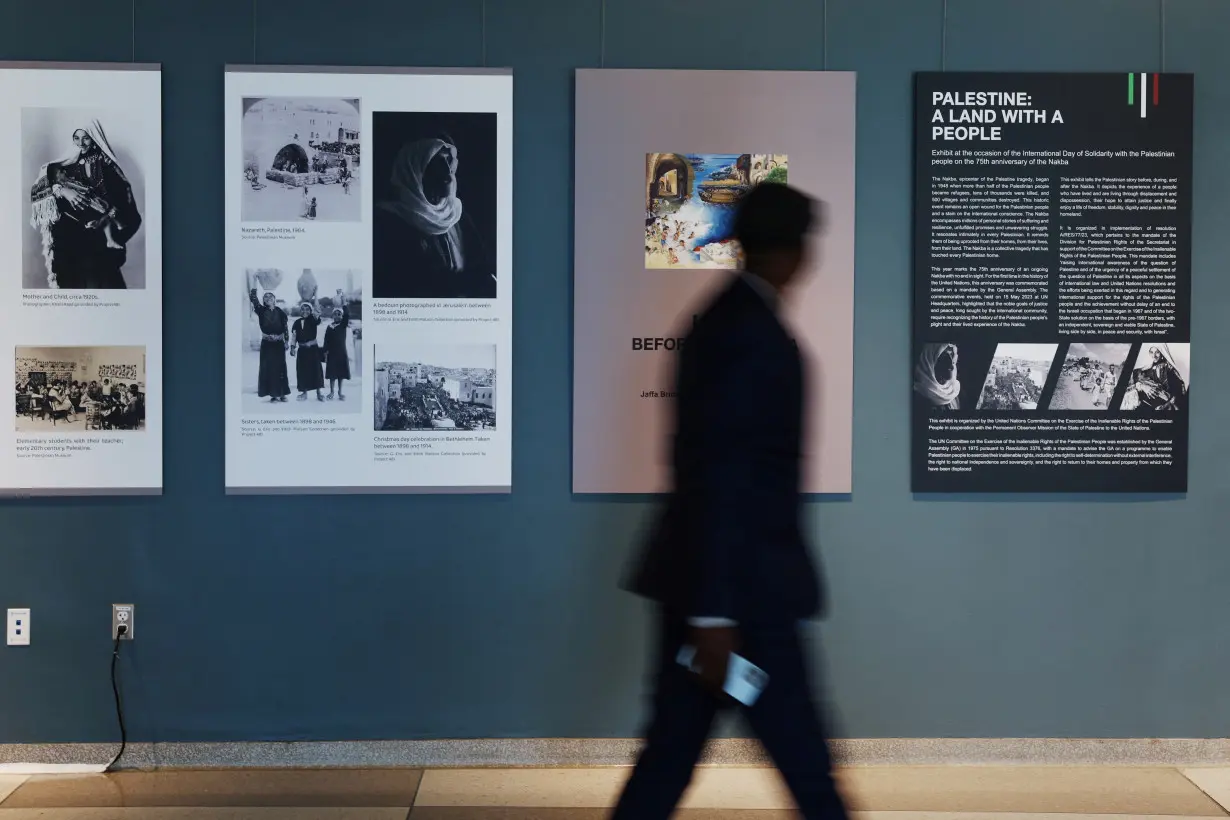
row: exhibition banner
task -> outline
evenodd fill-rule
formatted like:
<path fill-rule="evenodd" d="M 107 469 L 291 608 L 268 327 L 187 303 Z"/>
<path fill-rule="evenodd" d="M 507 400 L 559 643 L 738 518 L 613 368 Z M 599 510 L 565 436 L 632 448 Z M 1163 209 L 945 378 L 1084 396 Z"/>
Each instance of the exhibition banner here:
<path fill-rule="evenodd" d="M 676 353 L 696 313 L 739 269 L 742 254 L 732 236 L 733 217 L 741 197 L 757 183 L 785 182 L 822 201 L 815 249 L 797 287 L 787 297 L 783 318 L 809 362 L 808 449 L 803 489 L 810 493 L 848 493 L 851 488 L 854 226 L 855 74 L 842 72 L 579 70 L 576 76 L 573 461 L 574 493 L 653 493 L 668 490 L 669 427 Z M 747 372 L 747 402 L 774 402 L 776 397 L 759 392 L 756 372 Z"/>
<path fill-rule="evenodd" d="M 912 487 L 915 492 L 1183 492 L 1188 488 L 1193 80 L 1190 74 L 1112 73 L 940 73 L 917 74 L 915 106 L 915 221 L 912 380 Z"/>
<path fill-rule="evenodd" d="M 507 492 L 511 489 L 512 241 L 512 75 L 507 70 L 260 67 L 227 67 L 225 90 L 226 301 L 226 486 L 229 493 Z"/>
<path fill-rule="evenodd" d="M 159 65 L 0 63 L 0 154 L 7 158 L 0 166 L 0 244 L 8 277 L 5 319 L 0 324 L 0 357 L 11 370 L 15 391 L 0 438 L 0 495 L 160 494 L 162 490 L 162 222 L 161 72 Z"/>

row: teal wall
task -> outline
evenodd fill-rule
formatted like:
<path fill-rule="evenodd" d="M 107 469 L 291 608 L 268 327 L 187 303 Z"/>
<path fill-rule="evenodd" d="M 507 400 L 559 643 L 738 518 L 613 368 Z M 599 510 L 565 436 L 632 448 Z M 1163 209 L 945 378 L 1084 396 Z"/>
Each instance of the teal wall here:
<path fill-rule="evenodd" d="M 101 741 L 116 737 L 107 678 L 109 603 L 136 601 L 139 623 L 123 662 L 132 735 L 149 741 L 631 735 L 638 729 L 646 620 L 640 603 L 616 591 L 615 580 L 650 506 L 645 499 L 574 498 L 569 492 L 573 68 L 599 67 L 858 70 L 855 494 L 810 505 L 808 516 L 830 572 L 835 615 L 820 631 L 838 729 L 844 736 L 1224 736 L 1230 733 L 1230 547 L 1227 543 L 1230 383 L 1215 375 L 1230 346 L 1230 229 L 1230 3 L 1225 0 L 947 0 L 921 0 L 264 0 L 5 0 L 0 6 L 0 59 L 162 62 L 165 100 L 166 488 L 163 498 L 11 501 L 0 506 L 0 606 L 32 606 L 33 647 L 0 650 L 0 742 Z M 225 497 L 223 493 L 223 315 L 222 66 L 249 63 L 512 67 L 515 72 L 515 369 L 514 492 L 510 497 Z M 913 497 L 909 491 L 907 389 L 910 287 L 911 71 L 920 70 L 1158 71 L 1196 72 L 1193 293 L 1194 392 L 1190 493 L 1185 497 Z"/>

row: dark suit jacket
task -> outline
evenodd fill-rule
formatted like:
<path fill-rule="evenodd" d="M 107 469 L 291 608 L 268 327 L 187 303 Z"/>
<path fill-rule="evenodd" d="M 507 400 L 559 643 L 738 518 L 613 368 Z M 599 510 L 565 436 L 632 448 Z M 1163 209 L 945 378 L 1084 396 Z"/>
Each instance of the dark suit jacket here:
<path fill-rule="evenodd" d="M 632 573 L 628 588 L 686 616 L 725 617 L 748 623 L 794 620 L 819 614 L 823 607 L 821 583 L 801 533 L 801 456 L 805 392 L 802 360 L 797 346 L 762 295 L 738 277 L 698 317 L 679 354 L 672 461 L 674 486 Z"/>

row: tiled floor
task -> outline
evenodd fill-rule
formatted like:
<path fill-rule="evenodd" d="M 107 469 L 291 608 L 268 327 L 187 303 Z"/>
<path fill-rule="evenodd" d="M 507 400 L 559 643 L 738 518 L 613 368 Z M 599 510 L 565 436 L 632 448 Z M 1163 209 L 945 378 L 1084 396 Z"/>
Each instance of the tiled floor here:
<path fill-rule="evenodd" d="M 0 820 L 380 820 L 602 820 L 628 771 L 619 767 L 582 769 L 270 770 L 127 772 L 113 775 L 0 777 Z M 1230 769 L 1071 767 L 868 767 L 841 770 L 840 785 L 859 820 L 1147 820 L 1155 818 L 1225 818 L 1230 801 Z M 794 817 L 788 796 L 771 768 L 708 767 L 700 769 L 678 815 L 686 820 L 783 820 Z"/>

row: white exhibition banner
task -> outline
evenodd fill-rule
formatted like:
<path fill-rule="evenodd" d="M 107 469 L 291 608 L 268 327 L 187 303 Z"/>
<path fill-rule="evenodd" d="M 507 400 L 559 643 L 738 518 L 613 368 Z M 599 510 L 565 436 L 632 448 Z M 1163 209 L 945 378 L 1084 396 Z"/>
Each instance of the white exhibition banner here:
<path fill-rule="evenodd" d="M 507 492 L 511 490 L 512 276 L 512 78 L 510 70 L 341 68 L 231 66 L 225 76 L 226 314 L 226 487 L 228 493 Z"/>
<path fill-rule="evenodd" d="M 802 486 L 804 493 L 847 494 L 852 486 L 854 339 L 856 75 L 848 72 L 603 69 L 576 70 L 574 231 L 573 492 L 603 494 L 668 492 L 677 353 L 696 318 L 740 266 L 742 251 L 733 233 L 738 204 L 757 183 L 787 183 L 819 200 L 815 247 L 781 315 L 803 352 L 809 389 Z M 752 372 L 744 374 L 748 402 L 773 401 Z"/>
<path fill-rule="evenodd" d="M 0 360 L 16 391 L 0 424 L 0 495 L 160 494 L 162 490 L 162 226 L 161 70 L 159 65 L 26 63 L 0 63 L 0 180 L 0 245 L 6 277 L 5 320 L 0 322 Z"/>

